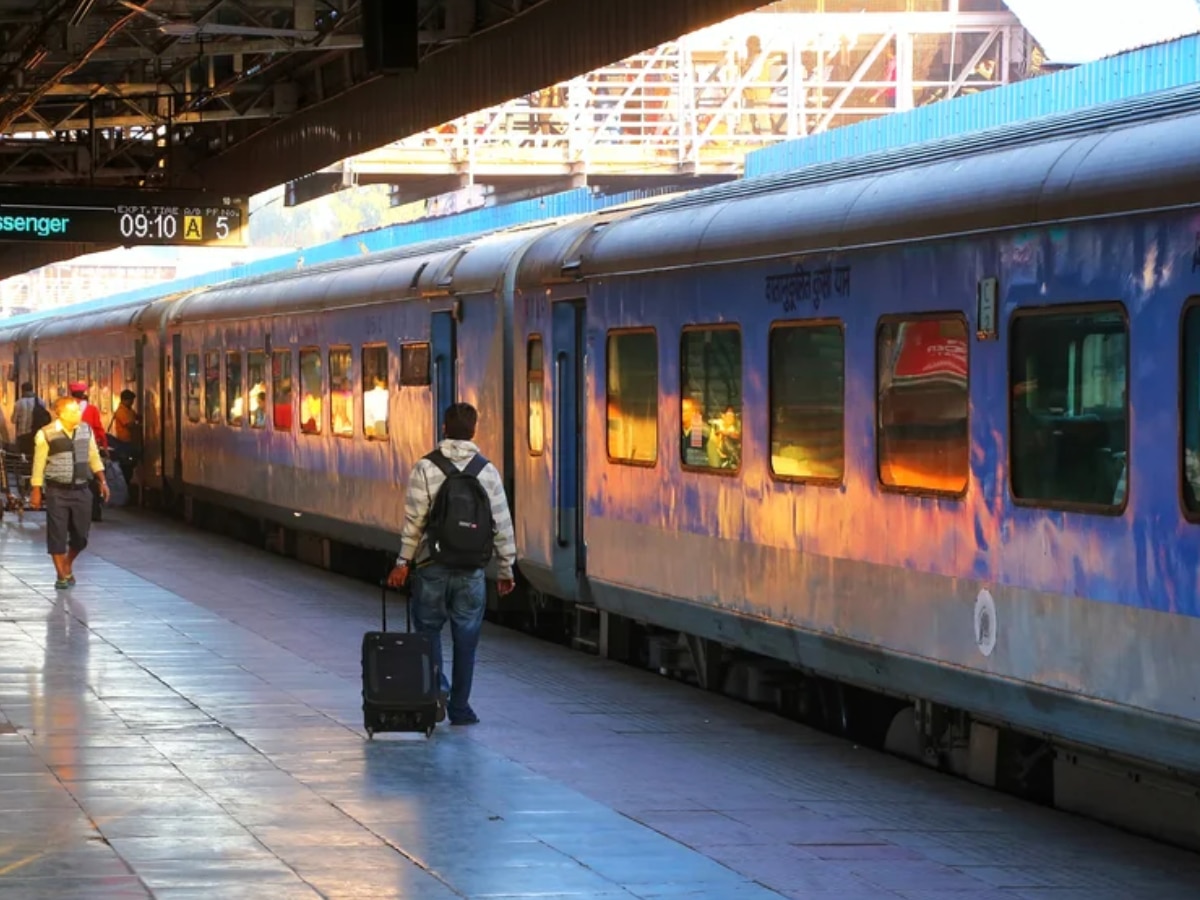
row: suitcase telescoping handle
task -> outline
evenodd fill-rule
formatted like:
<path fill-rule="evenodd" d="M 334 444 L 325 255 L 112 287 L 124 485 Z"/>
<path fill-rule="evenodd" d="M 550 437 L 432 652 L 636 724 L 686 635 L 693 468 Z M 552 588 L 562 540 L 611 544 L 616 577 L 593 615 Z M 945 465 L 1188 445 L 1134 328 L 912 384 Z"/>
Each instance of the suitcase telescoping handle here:
<path fill-rule="evenodd" d="M 389 587 L 386 575 L 381 581 L 381 614 L 382 626 L 381 631 L 387 632 L 387 598 Z M 411 615 L 411 591 L 409 588 L 409 582 L 406 582 L 405 587 L 395 591 L 403 596 L 407 594 L 407 599 L 405 604 L 406 612 L 406 632 L 412 632 Z"/>

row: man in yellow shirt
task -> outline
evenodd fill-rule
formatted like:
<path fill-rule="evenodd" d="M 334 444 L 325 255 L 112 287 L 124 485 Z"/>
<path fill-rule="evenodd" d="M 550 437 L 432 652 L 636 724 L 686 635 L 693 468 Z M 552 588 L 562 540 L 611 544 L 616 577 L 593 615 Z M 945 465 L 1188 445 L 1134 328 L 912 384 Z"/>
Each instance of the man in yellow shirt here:
<path fill-rule="evenodd" d="M 130 390 L 123 390 L 120 395 L 120 402 L 113 415 L 111 429 L 114 436 L 121 442 L 128 445 L 134 444 L 136 437 L 134 428 L 139 422 L 138 414 L 133 410 L 133 405 L 136 399 L 136 394 Z"/>
<path fill-rule="evenodd" d="M 92 515 L 93 500 L 89 485 L 92 475 L 98 478 L 102 500 L 107 501 L 109 496 L 103 465 L 92 430 L 82 419 L 82 411 L 76 398 L 59 398 L 54 407 L 56 420 L 36 433 L 31 481 L 31 501 L 34 508 L 41 508 L 44 494 L 46 503 L 47 547 L 54 563 L 57 577 L 55 588 L 61 590 L 74 586 L 73 563 L 87 545 Z"/>

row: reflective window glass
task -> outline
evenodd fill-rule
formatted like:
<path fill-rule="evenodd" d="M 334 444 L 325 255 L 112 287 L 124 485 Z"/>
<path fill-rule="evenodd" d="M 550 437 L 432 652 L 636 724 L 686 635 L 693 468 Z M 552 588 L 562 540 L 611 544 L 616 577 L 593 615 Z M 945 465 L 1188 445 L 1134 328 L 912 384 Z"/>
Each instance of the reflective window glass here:
<path fill-rule="evenodd" d="M 681 341 L 681 460 L 689 467 L 737 471 L 740 467 L 741 453 L 742 377 L 742 351 L 740 330 L 728 327 L 692 328 L 683 333 Z"/>
<path fill-rule="evenodd" d="M 538 335 L 529 337 L 527 352 L 528 447 L 532 454 L 541 454 L 544 450 L 544 367 L 542 338 Z"/>
<path fill-rule="evenodd" d="M 877 334 L 877 442 L 879 479 L 884 486 L 956 494 L 966 489 L 969 465 L 968 416 L 968 363 L 966 322 L 960 315 L 887 320 L 880 324 Z"/>
<path fill-rule="evenodd" d="M 388 348 L 384 346 L 365 346 L 361 353 L 363 377 L 363 403 L 364 433 L 368 439 L 386 440 L 388 435 L 389 400 L 388 381 Z"/>
<path fill-rule="evenodd" d="M 354 432 L 354 398 L 352 364 L 352 350 L 348 347 L 336 347 L 329 350 L 330 398 L 331 426 L 333 434 L 340 437 L 352 437 Z"/>
<path fill-rule="evenodd" d="M 291 350 L 273 350 L 272 357 L 273 406 L 273 421 L 275 430 L 291 432 L 293 416 L 293 394 L 292 357 Z"/>
<path fill-rule="evenodd" d="M 1112 306 L 1092 311 L 1017 315 L 1013 321 L 1010 340 L 1010 441 L 1012 492 L 1016 498 L 1046 505 L 1083 505 L 1114 508 L 1123 506 L 1127 487 L 1126 466 L 1128 411 L 1128 328 L 1122 311 Z"/>
<path fill-rule="evenodd" d="M 772 330 L 769 343 L 771 416 L 770 420 L 771 468 L 776 475 L 790 478 L 841 481 L 844 469 L 844 334 L 839 324 L 799 324 L 778 327 Z"/>
<path fill-rule="evenodd" d="M 200 360 L 198 354 L 193 353 L 186 356 L 186 369 L 185 373 L 186 387 L 187 418 L 193 422 L 199 422 L 201 414 L 201 389 Z"/>
<path fill-rule="evenodd" d="M 314 348 L 300 350 L 301 405 L 300 424 L 302 434 L 320 434 L 322 430 L 322 422 L 324 383 L 320 350 Z"/>
<path fill-rule="evenodd" d="M 248 352 L 247 363 L 247 382 L 249 386 L 248 401 L 249 423 L 252 428 L 265 428 L 267 419 L 267 409 L 266 358 L 263 350 L 252 350 Z"/>
<path fill-rule="evenodd" d="M 119 402 L 119 391 L 115 396 L 111 390 L 111 380 L 107 375 L 109 371 L 109 360 L 99 360 L 95 365 L 95 371 L 90 374 L 89 380 L 92 386 L 92 396 L 97 396 L 102 414 L 107 415 L 114 413 Z"/>
<path fill-rule="evenodd" d="M 222 416 L 221 404 L 220 365 L 220 353 L 216 351 L 205 352 L 205 420 L 211 424 L 219 424 Z"/>
<path fill-rule="evenodd" d="M 240 351 L 226 351 L 226 420 L 230 425 L 241 426 L 245 419 L 245 399 L 243 394 L 242 371 L 242 357 Z"/>
<path fill-rule="evenodd" d="M 401 369 L 400 382 L 401 386 L 430 386 L 430 345 L 426 343 L 414 343 L 401 345 Z"/>
<path fill-rule="evenodd" d="M 657 458 L 658 374 L 656 333 L 652 331 L 609 333 L 607 351 L 607 445 L 609 457 L 614 461 L 653 464 Z"/>

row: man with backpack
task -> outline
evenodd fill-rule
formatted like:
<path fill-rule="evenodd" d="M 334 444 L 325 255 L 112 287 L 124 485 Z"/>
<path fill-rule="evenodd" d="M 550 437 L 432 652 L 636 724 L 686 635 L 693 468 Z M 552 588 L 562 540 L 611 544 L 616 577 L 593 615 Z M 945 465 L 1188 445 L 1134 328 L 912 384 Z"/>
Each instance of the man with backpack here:
<path fill-rule="evenodd" d="M 17 452 L 30 459 L 33 455 L 35 434 L 54 420 L 47 408 L 35 394 L 32 382 L 24 382 L 21 386 L 21 397 L 14 406 L 13 422 L 16 435 Z"/>
<path fill-rule="evenodd" d="M 445 704 L 452 725 L 471 725 L 480 722 L 469 704 L 475 658 L 486 605 L 485 568 L 494 554 L 498 562 L 498 591 L 503 596 L 514 589 L 513 570 L 516 553 L 513 525 L 501 476 L 473 442 L 479 413 L 470 404 L 457 403 L 445 410 L 444 437 L 435 451 L 418 461 L 410 474 L 400 556 L 387 581 L 392 587 L 402 587 L 412 576 L 411 601 L 415 630 L 435 636 L 433 655 L 441 675 L 442 700 L 437 718 L 440 722 Z M 447 680 L 442 661 L 440 634 L 448 618 L 454 647 L 453 680 Z"/>

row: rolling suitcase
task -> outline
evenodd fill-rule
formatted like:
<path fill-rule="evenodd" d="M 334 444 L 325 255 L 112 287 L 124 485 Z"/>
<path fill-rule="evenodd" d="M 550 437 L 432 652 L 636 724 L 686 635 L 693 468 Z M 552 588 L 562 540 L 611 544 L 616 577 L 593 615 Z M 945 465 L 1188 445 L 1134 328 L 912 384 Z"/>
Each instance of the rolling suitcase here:
<path fill-rule="evenodd" d="M 427 738 L 431 736 L 437 722 L 440 674 L 433 661 L 432 642 L 437 636 L 413 633 L 411 629 L 411 607 L 407 611 L 407 627 L 404 633 L 387 631 L 387 586 L 385 581 L 382 588 L 382 631 L 364 633 L 362 649 L 363 697 L 364 726 L 369 738 L 378 732 L 424 732 Z"/>

